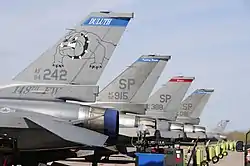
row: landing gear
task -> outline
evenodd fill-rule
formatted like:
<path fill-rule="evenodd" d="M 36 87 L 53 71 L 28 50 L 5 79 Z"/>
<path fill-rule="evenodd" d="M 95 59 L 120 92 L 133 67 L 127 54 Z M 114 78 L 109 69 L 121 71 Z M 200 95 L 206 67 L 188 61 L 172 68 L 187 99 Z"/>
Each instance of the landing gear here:
<path fill-rule="evenodd" d="M 223 152 L 223 156 L 228 156 L 228 152 L 224 151 L 226 152 Z"/>
<path fill-rule="evenodd" d="M 223 159 L 224 155 L 223 157 L 223 154 L 220 154 L 218 155 L 219 159 Z"/>
<path fill-rule="evenodd" d="M 209 166 L 209 163 L 207 161 L 203 161 L 202 163 L 201 161 L 201 166 Z"/>
<path fill-rule="evenodd" d="M 215 155 L 212 159 L 213 164 L 216 164 L 219 160 L 220 159 L 216 156 Z"/>

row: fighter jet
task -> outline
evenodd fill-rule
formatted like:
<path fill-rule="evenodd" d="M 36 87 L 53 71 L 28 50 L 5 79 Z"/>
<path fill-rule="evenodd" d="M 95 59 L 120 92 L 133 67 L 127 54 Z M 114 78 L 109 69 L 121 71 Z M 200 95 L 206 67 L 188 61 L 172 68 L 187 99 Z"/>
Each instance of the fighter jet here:
<path fill-rule="evenodd" d="M 108 109 L 64 102 L 67 100 L 72 100 L 86 102 L 95 102 L 96 96 L 99 90 L 96 84 L 112 55 L 117 45 L 129 22 L 133 17 L 133 13 L 92 12 L 87 17 L 73 28 L 65 35 L 51 48 L 46 51 L 37 59 L 15 77 L 10 84 L 0 87 L 0 135 L 17 140 L 18 158 L 15 159 L 16 164 L 29 165 L 37 165 L 38 162 L 45 163 L 51 161 L 59 160 L 71 157 L 75 157 L 75 153 L 70 149 L 77 148 L 87 148 L 104 147 L 108 139 L 113 139 L 119 134 L 119 111 L 112 109 Z"/>
<path fill-rule="evenodd" d="M 209 132 L 207 132 L 207 136 L 209 140 L 216 140 L 214 141 L 220 140 L 224 140 L 228 138 L 224 135 L 223 136 L 223 132 L 224 132 L 227 125 L 230 121 L 231 120 L 221 120 L 213 130 Z"/>
<path fill-rule="evenodd" d="M 88 103 L 86 102 L 82 104 L 91 106 L 116 109 L 119 111 L 119 137 L 115 147 L 120 151 L 118 152 L 127 153 L 125 149 L 126 145 L 131 146 L 131 141 L 132 137 L 136 137 L 136 131 L 139 125 L 145 123 L 149 124 L 155 131 L 155 119 L 149 118 L 139 118 L 136 114 L 144 113 L 147 106 L 142 99 L 145 98 L 145 102 L 166 65 L 169 60 L 170 60 L 171 56 L 157 55 L 141 55 L 135 62 L 129 66 L 103 89 L 100 92 L 95 103 Z M 85 160 L 92 160 L 94 152 L 89 150 L 86 154 L 84 150 Z M 108 151 L 104 149 L 100 150 L 99 148 L 98 152 L 103 154 L 107 158 L 110 154 L 116 153 L 113 151 Z M 144 92 L 139 90 L 143 87 L 148 87 Z M 138 102 L 139 98 L 142 102 Z M 133 115 L 127 113 L 134 113 Z M 154 132 L 152 130 L 152 135 Z M 143 96 L 140 94 L 143 93 Z"/>
<path fill-rule="evenodd" d="M 163 68 L 163 62 L 161 62 L 155 68 L 148 78 L 144 81 L 142 85 L 139 89 L 131 88 L 126 90 L 131 97 L 126 98 L 126 100 L 122 99 L 109 99 L 108 94 L 118 91 L 120 93 L 124 91 L 123 89 L 119 89 L 119 78 L 125 78 L 121 76 L 127 72 L 125 72 L 118 76 L 116 82 L 115 80 L 102 90 L 99 97 L 102 97 L 95 104 L 99 106 L 104 105 L 110 106 L 112 105 L 120 111 L 120 131 L 120 135 L 131 137 L 131 136 L 136 137 L 138 128 L 136 128 L 140 125 L 145 125 L 149 130 L 149 136 L 154 136 L 155 129 L 161 129 L 162 135 L 165 138 L 175 138 L 184 137 L 184 132 L 176 130 L 174 131 L 169 131 L 169 125 L 163 124 L 166 120 L 168 121 L 176 119 L 176 114 L 179 108 L 179 104 L 183 98 L 191 83 L 194 79 L 194 77 L 182 77 L 184 76 L 173 77 L 165 86 L 161 88 L 152 96 L 148 99 L 150 93 L 153 89 L 156 82 L 160 75 Z M 161 112 L 168 104 L 170 109 L 171 107 L 172 112 Z M 121 113 L 126 113 L 124 117 L 128 115 L 134 115 L 135 119 L 130 117 L 125 119 Z M 132 78 L 137 80 L 132 82 L 136 82 L 144 77 L 137 77 L 133 76 L 127 78 Z M 156 121 L 163 121 L 157 125 Z M 181 125 L 181 129 L 183 129 L 183 125 Z M 145 112 L 145 106 L 147 107 Z M 159 116 L 156 114 L 159 113 Z M 101 93 L 105 92 L 105 94 Z M 125 125 L 121 125 L 122 123 Z"/>
<path fill-rule="evenodd" d="M 145 55 L 142 56 L 130 66 L 125 70 L 102 90 L 101 91 L 98 97 L 97 102 L 93 103 L 88 103 L 88 105 L 96 106 L 100 106 L 110 108 L 117 108 L 120 112 L 120 126 L 119 130 L 120 138 L 117 142 L 117 148 L 119 148 L 119 152 L 126 153 L 125 147 L 131 146 L 131 137 L 136 137 L 136 131 L 138 126 L 142 124 L 146 125 L 150 129 L 152 129 L 150 135 L 153 136 L 156 128 L 155 123 L 156 119 L 155 117 L 140 115 L 145 113 L 145 109 L 151 109 L 151 112 L 155 107 L 148 107 L 146 103 L 150 94 L 154 87 L 167 62 L 170 57 L 168 56 L 159 56 Z M 174 98 L 171 105 L 176 105 L 176 111 L 180 107 L 173 102 L 180 103 L 185 94 L 187 90 L 194 78 L 184 77 L 173 77 L 166 86 L 168 87 L 168 99 Z M 184 132 L 172 131 L 167 134 L 177 135 Z M 122 136 L 130 137 L 129 141 L 128 141 L 124 141 L 125 138 L 122 138 Z M 154 97 L 149 100 L 150 103 L 156 99 Z M 91 152 L 89 152 L 87 158 L 90 158 Z M 161 104 L 165 107 L 167 102 Z M 165 94 L 165 91 L 158 91 L 164 94 Z M 107 153 L 105 155 L 107 156 L 111 153 Z M 134 118 L 130 116 L 134 114 Z M 169 139 L 171 135 L 167 135 Z M 127 96 L 125 97 L 118 97 L 120 96 Z M 121 95 L 123 93 L 126 95 Z M 129 142 L 129 144 L 125 143 Z"/>
<path fill-rule="evenodd" d="M 176 103 L 174 105 L 174 109 L 171 109 L 169 107 L 165 107 L 164 110 L 160 111 L 152 111 L 151 115 L 156 115 L 157 113 L 159 117 L 163 117 L 161 122 L 165 121 L 166 122 L 162 124 L 161 130 L 182 131 L 183 131 L 182 137 L 185 137 L 190 139 L 197 138 L 206 138 L 205 129 L 206 128 L 202 126 L 198 126 L 199 122 L 199 118 L 201 113 L 209 98 L 214 90 L 206 89 L 200 89 L 196 91 L 186 99 L 180 104 Z M 156 98 L 160 98 L 160 94 L 156 95 L 155 93 Z M 182 97 L 183 98 L 187 90 L 186 88 L 186 90 Z M 180 103 L 181 98 L 180 100 L 175 100 Z M 189 112 L 185 112 L 188 108 Z M 156 101 L 152 103 L 156 104 Z M 177 108 L 180 106 L 181 104 L 181 108 Z M 172 110 L 172 115 L 170 114 Z M 176 112 L 177 114 L 179 116 L 176 116 Z M 162 105 L 161 108 L 163 108 Z"/>
<path fill-rule="evenodd" d="M 184 124 L 184 130 L 186 134 L 187 138 L 193 139 L 197 139 L 198 137 L 201 139 L 206 139 L 206 129 L 204 126 L 200 126 L 199 124 L 200 122 L 200 118 L 201 114 L 204 109 L 205 105 L 207 104 L 209 99 L 214 91 L 214 89 L 197 89 L 190 95 L 184 100 L 181 103 L 180 108 L 176 121 Z"/>
<path fill-rule="evenodd" d="M 126 69 L 112 81 L 104 88 L 100 92 L 95 103 L 84 103 L 88 105 L 101 107 L 106 108 L 111 108 L 119 110 L 120 114 L 119 118 L 120 126 L 120 135 L 128 136 L 129 137 L 136 136 L 136 130 L 140 124 L 146 123 L 152 126 L 152 128 L 155 128 L 155 119 L 149 118 L 141 118 L 135 114 L 143 114 L 147 106 L 143 100 L 146 101 L 149 95 L 166 65 L 169 60 L 170 60 L 171 56 L 155 55 L 143 55 L 138 59 L 130 66 Z M 143 91 L 139 91 L 142 87 L 146 87 L 147 89 Z M 140 98 L 141 104 L 139 101 Z M 128 113 L 134 113 L 132 114 Z"/>
<path fill-rule="evenodd" d="M 170 79 L 168 83 L 161 88 L 153 95 L 148 98 L 156 83 L 163 69 L 164 69 L 162 61 L 155 68 L 153 72 L 146 79 L 145 77 L 143 83 L 140 87 L 134 88 L 131 84 L 143 78 L 143 77 L 132 76 L 135 72 L 130 73 L 131 75 L 125 79 L 129 78 L 133 78 L 133 81 L 129 84 L 125 87 L 131 86 L 125 90 L 130 96 L 125 99 L 114 98 L 110 99 L 107 94 L 123 93 L 124 91 L 121 87 L 118 80 L 126 77 L 122 77 L 125 72 L 120 75 L 111 83 L 101 91 L 96 103 L 93 103 L 93 105 L 101 106 L 106 106 L 112 108 L 117 108 L 120 112 L 120 134 L 128 136 L 136 136 L 136 132 L 137 128 L 130 128 L 133 127 L 137 127 L 142 124 L 146 125 L 147 127 L 152 128 L 152 126 L 154 130 L 150 130 L 152 135 L 155 131 L 156 128 L 161 129 L 163 133 L 165 133 L 164 137 L 168 138 L 177 137 L 183 137 L 183 131 L 177 131 L 169 132 L 169 125 L 163 124 L 166 120 L 167 121 L 175 120 L 177 112 L 179 109 L 179 103 L 180 103 L 195 77 L 189 77 L 177 76 Z M 122 119 L 123 115 L 121 113 L 126 113 L 124 117 L 128 115 L 134 115 L 135 119 L 126 118 L 128 119 Z M 159 126 L 155 126 L 157 120 L 162 122 L 162 126 L 164 126 L 164 129 L 160 127 L 161 126 L 161 122 L 159 122 Z M 167 107 L 171 111 L 165 112 L 162 111 Z M 183 128 L 183 125 L 179 126 Z M 113 107 L 109 106 L 113 105 Z"/>

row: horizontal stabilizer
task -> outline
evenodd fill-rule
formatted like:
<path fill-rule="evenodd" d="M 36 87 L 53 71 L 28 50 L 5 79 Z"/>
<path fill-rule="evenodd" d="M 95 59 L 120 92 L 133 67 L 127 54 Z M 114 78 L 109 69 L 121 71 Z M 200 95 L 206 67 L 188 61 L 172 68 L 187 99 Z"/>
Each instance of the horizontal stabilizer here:
<path fill-rule="evenodd" d="M 59 121 L 49 118 L 42 118 L 38 116 L 33 116 L 31 117 L 26 117 L 26 118 L 49 131 L 62 138 L 68 141 L 69 141 L 85 145 L 90 146 L 103 146 L 106 141 L 108 138 L 109 137 L 102 134 L 83 128 L 75 126 L 65 122 Z"/>
<path fill-rule="evenodd" d="M 10 117 L 20 117 L 26 120 L 36 124 L 41 127 L 47 130 L 65 140 L 76 143 L 89 146 L 96 146 L 100 147 L 104 146 L 104 145 L 108 138 L 108 136 L 99 133 L 80 127 L 75 126 L 67 122 L 60 119 L 57 120 L 57 119 L 51 116 L 38 113 L 25 111 L 20 109 L 16 109 L 4 107 L 2 108 L 1 109 L 2 113 L 0 115 L 4 115 L 7 118 L 6 116 Z"/>
<path fill-rule="evenodd" d="M 18 84 L 11 84 L 6 86 L 0 87 L 0 98 L 11 98 L 26 99 L 51 100 L 55 100 L 59 99 L 66 100 L 72 100 L 88 102 L 94 102 L 99 91 L 99 87 L 98 86 L 90 85 L 76 85 L 54 84 L 44 84 L 30 83 L 24 84 L 26 83 L 22 83 Z"/>

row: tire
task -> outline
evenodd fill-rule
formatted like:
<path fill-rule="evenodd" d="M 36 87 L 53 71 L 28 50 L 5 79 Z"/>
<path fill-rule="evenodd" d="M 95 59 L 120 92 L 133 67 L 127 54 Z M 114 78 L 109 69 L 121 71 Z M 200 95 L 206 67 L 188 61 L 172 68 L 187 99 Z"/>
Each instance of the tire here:
<path fill-rule="evenodd" d="M 220 154 L 218 155 L 219 159 L 223 159 L 224 155 L 223 157 L 223 154 Z"/>
<path fill-rule="evenodd" d="M 228 152 L 224 151 L 226 152 L 223 152 L 223 156 L 228 156 Z"/>
<path fill-rule="evenodd" d="M 206 161 L 202 161 L 201 164 L 201 166 L 209 166 L 209 163 Z"/>
<path fill-rule="evenodd" d="M 214 156 L 212 159 L 213 164 L 214 164 L 218 163 L 219 159 L 217 156 Z"/>

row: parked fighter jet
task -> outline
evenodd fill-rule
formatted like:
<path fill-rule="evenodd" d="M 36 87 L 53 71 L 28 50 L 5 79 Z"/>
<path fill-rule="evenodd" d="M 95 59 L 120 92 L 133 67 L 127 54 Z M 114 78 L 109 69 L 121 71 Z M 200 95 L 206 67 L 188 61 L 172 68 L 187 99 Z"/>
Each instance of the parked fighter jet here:
<path fill-rule="evenodd" d="M 207 136 L 209 140 L 224 140 L 228 138 L 224 135 L 223 136 L 223 132 L 224 132 L 227 125 L 230 121 L 231 120 L 221 120 L 214 129 L 209 132 L 207 132 Z"/>
<path fill-rule="evenodd" d="M 164 128 L 173 131 L 178 131 L 180 130 L 184 132 L 186 137 L 191 139 L 196 138 L 206 138 L 205 129 L 205 127 L 201 126 L 196 126 L 198 125 L 200 115 L 211 94 L 214 90 L 205 89 L 201 89 L 196 91 L 186 99 L 180 104 L 179 104 L 175 103 L 175 109 L 170 109 L 169 107 L 165 107 L 165 109 L 161 111 L 156 111 L 152 112 L 152 115 L 156 115 L 156 113 L 165 120 L 165 124 L 163 123 Z M 190 109 L 190 116 L 188 111 L 186 114 L 186 109 Z M 172 110 L 172 115 L 169 115 L 169 114 L 171 110 Z M 156 97 L 160 98 L 160 97 L 159 93 Z M 179 116 L 175 117 L 177 112 Z M 181 104 L 181 108 L 177 108 L 180 106 Z M 169 117 L 173 118 L 169 120 Z M 187 117 L 184 116 L 187 115 Z M 191 113 L 192 110 L 192 115 Z M 180 103 L 180 99 L 179 102 Z"/>
<path fill-rule="evenodd" d="M 184 128 L 183 129 L 183 124 L 177 123 L 175 123 L 176 116 L 179 109 L 179 106 L 187 91 L 191 84 L 195 78 L 193 77 L 176 76 L 176 77 L 171 78 L 168 83 L 164 86 L 160 88 L 152 95 L 150 97 L 147 102 L 148 104 L 148 108 L 146 114 L 146 116 L 150 116 L 158 119 L 158 128 L 161 132 L 161 136 L 165 138 L 181 138 L 185 137 Z"/>
<path fill-rule="evenodd" d="M 75 156 L 75 153 L 69 149 L 76 148 L 85 148 L 103 147 L 109 137 L 111 140 L 118 135 L 119 129 L 119 114 L 117 110 L 86 106 L 79 104 L 64 102 L 67 100 L 94 102 L 98 93 L 98 86 L 95 85 L 99 79 L 111 56 L 130 20 L 134 13 L 95 12 L 89 15 L 54 45 L 15 77 L 12 82 L 8 85 L 0 87 L 0 134 L 4 134 L 11 138 L 15 138 L 18 142 L 17 147 L 19 151 L 17 162 L 23 165 L 35 165 L 39 162 L 47 162 Z M 93 130 L 103 133 L 102 134 L 92 131 Z"/>
<path fill-rule="evenodd" d="M 122 119 L 122 115 L 120 113 L 120 123 L 127 124 L 120 127 L 120 134 L 128 136 L 137 136 L 136 133 L 137 128 L 130 128 L 133 127 L 138 127 L 139 123 L 148 126 L 150 130 L 151 128 L 156 125 L 155 123 L 157 119 L 167 121 L 176 119 L 176 114 L 179 108 L 179 104 L 183 98 L 191 83 L 195 79 L 192 77 L 186 77 L 180 76 L 171 78 L 165 87 L 161 88 L 152 96 L 148 99 L 150 93 L 153 89 L 161 73 L 165 66 L 163 61 L 156 66 L 151 74 L 146 78 L 136 72 L 137 69 L 134 67 L 126 70 L 100 92 L 100 96 L 98 96 L 98 101 L 91 105 L 100 106 L 105 106 L 111 108 L 115 108 L 122 112 L 127 114 L 123 116 L 134 115 L 135 118 L 130 118 Z M 183 131 L 178 131 L 178 130 L 171 132 L 169 130 L 169 125 L 163 124 L 161 125 L 165 127 L 162 131 L 165 138 L 179 137 L 183 137 L 184 135 Z M 116 97 L 110 98 L 109 94 L 117 94 L 118 95 L 124 93 L 129 96 L 125 99 Z M 162 110 L 168 105 L 171 111 L 162 113 Z M 128 78 L 133 78 L 125 84 L 120 80 L 128 80 Z M 151 137 L 155 131 L 155 126 L 150 133 Z M 158 58 L 154 55 L 154 59 Z M 159 112 L 160 116 L 156 116 Z M 128 87 L 123 89 L 123 86 Z M 145 112 L 145 106 L 147 107 Z M 170 119 L 166 119 L 167 116 Z M 183 128 L 183 124 L 181 127 Z"/>
<path fill-rule="evenodd" d="M 120 120 L 119 118 L 120 126 L 120 135 L 128 136 L 129 137 L 136 136 L 136 130 L 140 124 L 146 123 L 155 129 L 155 119 L 149 118 L 140 117 L 136 115 L 126 114 L 128 113 L 132 113 L 136 114 L 140 113 L 144 113 L 147 106 L 145 103 L 138 103 L 133 101 L 138 101 L 139 96 L 143 96 L 139 99 L 142 101 L 144 97 L 146 101 L 149 95 L 149 91 L 151 91 L 156 83 L 159 77 L 166 65 L 170 58 L 170 56 L 147 55 L 143 55 L 138 59 L 130 66 L 119 75 L 110 83 L 104 88 L 100 92 L 97 98 L 97 102 L 93 103 L 84 103 L 88 105 L 102 107 L 107 108 L 111 108 L 119 110 L 120 114 Z M 139 91 L 143 87 L 147 87 L 147 89 L 143 91 Z M 155 133 L 153 129 L 152 134 Z"/>
<path fill-rule="evenodd" d="M 144 102 L 140 103 L 134 102 L 136 100 L 144 98 L 147 100 L 147 93 L 149 97 L 149 95 L 157 81 L 164 68 L 171 57 L 170 56 L 156 55 L 143 55 L 136 60 L 133 64 L 128 67 L 112 81 L 105 87 L 101 90 L 95 103 L 83 103 L 87 105 L 102 107 L 105 108 L 111 108 L 119 110 L 119 121 L 120 125 L 119 132 L 119 138 L 116 144 L 116 148 L 120 151 L 118 152 L 127 153 L 124 149 L 127 145 L 131 146 L 131 138 L 137 136 L 136 131 L 139 125 L 146 123 L 151 126 L 152 130 L 151 134 L 153 135 L 155 130 L 155 119 L 149 118 L 141 118 L 136 115 L 126 114 L 130 112 L 137 113 L 141 113 L 145 112 L 146 106 Z M 88 160 L 92 160 L 94 153 L 93 151 L 88 151 L 88 154 L 84 153 L 84 157 Z M 102 153 L 106 157 L 113 153 L 113 151 L 109 151 L 102 149 Z M 140 91 L 141 87 L 149 87 L 144 91 Z M 98 152 L 100 153 L 101 151 L 99 148 Z M 144 96 L 141 95 L 142 92 Z"/>
<path fill-rule="evenodd" d="M 193 139 L 197 139 L 198 137 L 201 139 L 205 139 L 207 138 L 206 133 L 206 128 L 202 126 L 199 126 L 201 114 L 210 97 L 214 91 L 214 89 L 198 89 L 194 91 L 194 92 L 181 102 L 180 108 L 176 121 L 184 124 L 184 130 L 186 134 L 187 138 Z"/>

